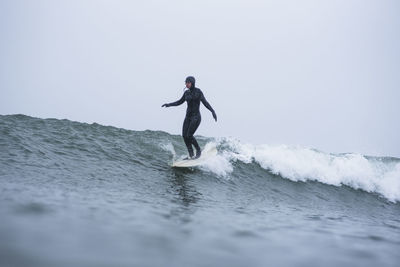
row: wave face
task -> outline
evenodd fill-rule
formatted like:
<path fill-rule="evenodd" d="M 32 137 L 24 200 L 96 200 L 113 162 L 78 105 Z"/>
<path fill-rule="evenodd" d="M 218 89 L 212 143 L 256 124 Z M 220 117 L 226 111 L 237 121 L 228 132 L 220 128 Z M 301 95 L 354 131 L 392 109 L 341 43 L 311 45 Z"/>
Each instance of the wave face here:
<path fill-rule="evenodd" d="M 219 155 L 202 167 L 195 169 L 174 169 L 170 167 L 171 161 L 187 153 L 181 137 L 158 131 L 132 131 L 113 127 L 62 120 L 33 118 L 23 115 L 0 116 L 0 217 L 4 218 L 0 233 L 14 242 L 0 244 L 0 254 L 5 256 L 6 264 L 17 264 L 26 261 L 32 266 L 44 266 L 62 263 L 60 251 L 71 251 L 75 256 L 66 263 L 81 266 L 94 264 L 107 258 L 99 256 L 105 251 L 113 251 L 121 260 L 108 262 L 113 265 L 165 266 L 165 262 L 175 266 L 243 265 L 262 266 L 267 259 L 276 265 L 290 266 L 295 263 L 318 266 L 325 263 L 366 266 L 397 262 L 400 236 L 400 159 L 391 157 L 372 157 L 353 153 L 329 154 L 314 149 L 296 146 L 247 144 L 231 138 L 214 139 L 198 136 L 201 147 L 216 145 Z M 37 238 L 45 236 L 49 241 L 42 250 L 35 245 Z M 350 240 L 367 248 L 363 253 L 348 244 Z M 119 243 L 135 252 L 131 255 L 115 248 Z M 91 248 L 86 250 L 76 246 L 77 242 L 91 243 Z M 378 241 L 384 243 L 379 252 L 372 249 Z M 341 257 L 336 256 L 345 246 L 349 252 Z M 68 228 L 73 237 L 61 230 L 58 225 Z M 315 238 L 315 243 L 309 245 L 308 238 Z M 340 245 L 331 242 L 332 234 Z M 286 256 L 286 250 L 291 250 L 292 257 Z M 45 219 L 31 221 L 32 216 Z M 59 239 L 63 245 L 53 246 Z M 271 255 L 260 252 L 270 249 Z M 188 246 L 180 247 L 184 239 Z M 67 222 L 78 226 L 71 228 Z M 108 229 L 104 224 L 112 224 Z M 298 251 L 297 246 L 305 247 Z"/>

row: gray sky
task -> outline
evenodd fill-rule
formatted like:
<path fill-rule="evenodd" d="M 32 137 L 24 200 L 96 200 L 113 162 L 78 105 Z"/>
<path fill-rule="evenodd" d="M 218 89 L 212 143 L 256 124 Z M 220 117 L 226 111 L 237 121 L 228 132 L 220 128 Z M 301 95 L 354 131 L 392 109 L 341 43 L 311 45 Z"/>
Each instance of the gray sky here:
<path fill-rule="evenodd" d="M 182 96 L 185 76 L 194 75 L 200 88 L 217 113 L 219 121 L 215 124 L 209 111 L 202 106 L 202 123 L 196 134 L 220 137 L 236 137 L 243 141 L 253 143 L 304 145 L 328 152 L 357 152 L 372 155 L 400 156 L 400 105 L 400 2 L 395 0 L 280 1 L 231 0 L 171 1 L 149 0 L 124 1 L 76 0 L 63 1 L 0 0 L 0 114 L 20 113 L 37 117 L 65 118 L 85 122 L 93 122 L 136 130 L 151 129 L 180 134 L 186 106 L 164 109 L 160 107 L 163 103 L 175 101 Z"/>

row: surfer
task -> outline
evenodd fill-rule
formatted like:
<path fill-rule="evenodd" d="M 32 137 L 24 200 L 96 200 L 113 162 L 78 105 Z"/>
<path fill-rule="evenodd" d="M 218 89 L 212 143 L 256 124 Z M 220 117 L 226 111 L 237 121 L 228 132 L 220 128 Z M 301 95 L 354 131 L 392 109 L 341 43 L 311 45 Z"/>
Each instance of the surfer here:
<path fill-rule="evenodd" d="M 185 81 L 186 86 L 185 91 L 182 97 L 178 101 L 170 103 L 163 104 L 162 107 L 176 106 L 180 105 L 186 101 L 187 105 L 186 116 L 183 124 L 182 135 L 186 146 L 188 150 L 190 159 L 195 159 L 201 157 L 201 150 L 196 139 L 195 140 L 194 134 L 200 124 L 201 120 L 201 116 L 199 108 L 200 106 L 200 100 L 204 105 L 204 106 L 212 112 L 213 117 L 217 122 L 217 116 L 215 112 L 211 106 L 207 101 L 204 96 L 204 95 L 200 89 L 195 87 L 195 78 L 192 76 L 188 76 Z M 196 148 L 196 155 L 194 156 L 192 145 Z"/>

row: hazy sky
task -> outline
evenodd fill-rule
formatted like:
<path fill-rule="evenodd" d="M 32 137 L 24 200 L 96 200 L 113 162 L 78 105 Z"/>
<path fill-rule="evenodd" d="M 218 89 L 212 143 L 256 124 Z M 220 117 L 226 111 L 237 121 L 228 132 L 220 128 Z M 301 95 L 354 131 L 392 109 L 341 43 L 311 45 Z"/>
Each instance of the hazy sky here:
<path fill-rule="evenodd" d="M 89 123 L 93 122 L 136 130 L 151 129 L 180 134 L 187 104 L 173 108 L 161 108 L 162 103 L 175 101 L 183 95 L 184 80 L 187 75 L 194 75 L 200 88 L 217 113 L 219 121 L 215 124 L 209 111 L 202 106 L 202 123 L 197 133 L 206 136 L 231 136 L 250 143 L 282 144 L 299 145 L 316 148 L 328 152 L 358 152 L 371 155 L 400 156 L 400 0 L 278 1 L 232 0 L 166 1 L 156 0 L 108 1 L 0 0 L 0 114 L 20 113 L 41 118 L 65 118 Z"/>

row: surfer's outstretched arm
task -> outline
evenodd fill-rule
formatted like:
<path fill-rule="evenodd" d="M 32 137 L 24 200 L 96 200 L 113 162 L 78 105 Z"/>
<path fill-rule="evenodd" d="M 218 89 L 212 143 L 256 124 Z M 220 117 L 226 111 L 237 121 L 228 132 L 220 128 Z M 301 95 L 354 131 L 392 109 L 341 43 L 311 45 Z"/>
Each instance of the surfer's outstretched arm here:
<path fill-rule="evenodd" d="M 170 103 L 163 104 L 162 107 L 178 106 L 184 103 L 185 101 L 185 94 L 183 94 L 183 96 L 177 101 Z"/>
<path fill-rule="evenodd" d="M 211 106 L 205 98 L 203 93 L 201 93 L 201 101 L 206 108 L 212 112 L 213 117 L 215 120 L 216 122 L 217 120 L 217 116 L 215 112 Z"/>

